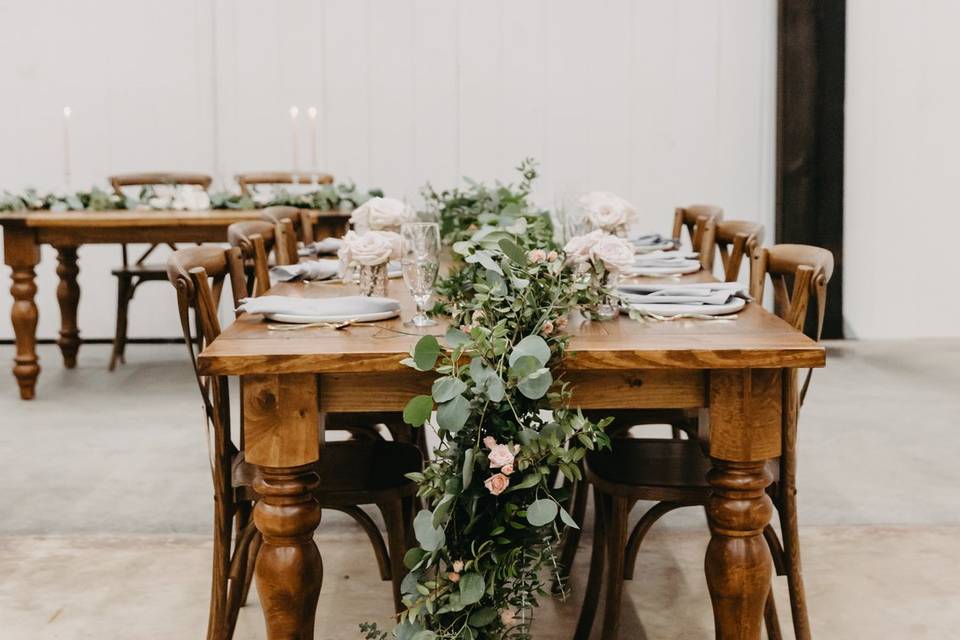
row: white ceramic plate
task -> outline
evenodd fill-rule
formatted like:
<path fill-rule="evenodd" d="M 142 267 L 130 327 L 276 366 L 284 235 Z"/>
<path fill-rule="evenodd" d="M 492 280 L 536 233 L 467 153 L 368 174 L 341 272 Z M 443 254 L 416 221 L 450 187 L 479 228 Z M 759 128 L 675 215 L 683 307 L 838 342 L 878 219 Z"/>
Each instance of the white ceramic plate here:
<path fill-rule="evenodd" d="M 734 297 L 726 303 L 721 305 L 689 304 L 635 304 L 624 307 L 624 311 L 628 311 L 631 307 L 639 310 L 658 315 L 669 316 L 684 314 L 714 315 L 718 316 L 732 314 L 742 310 L 746 304 L 746 300 L 739 297 Z"/>
<path fill-rule="evenodd" d="M 276 322 L 295 324 L 300 324 L 319 323 L 323 322 L 334 323 L 350 321 L 357 323 L 366 322 L 371 322 L 393 318 L 400 314 L 400 309 L 395 310 L 355 315 L 302 315 L 280 314 L 266 314 L 265 317 L 269 320 Z"/>
<path fill-rule="evenodd" d="M 701 268 L 701 264 L 698 262 L 685 267 L 633 267 L 627 270 L 624 275 L 629 276 L 652 277 L 657 277 L 673 275 L 683 275 L 698 272 Z"/>

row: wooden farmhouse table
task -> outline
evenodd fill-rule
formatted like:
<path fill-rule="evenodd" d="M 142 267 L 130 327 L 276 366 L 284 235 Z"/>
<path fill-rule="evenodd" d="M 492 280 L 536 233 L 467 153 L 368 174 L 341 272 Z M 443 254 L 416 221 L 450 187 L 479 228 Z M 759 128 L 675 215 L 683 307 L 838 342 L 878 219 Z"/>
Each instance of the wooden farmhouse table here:
<path fill-rule="evenodd" d="M 225 242 L 227 226 L 237 221 L 258 219 L 263 215 L 261 210 L 131 211 L 122 210 L 101 212 L 83 211 L 52 212 L 48 211 L 0 212 L 0 224 L 4 231 L 4 261 L 11 269 L 13 304 L 11 316 L 15 335 L 16 352 L 13 370 L 23 399 L 33 399 L 40 369 L 36 352 L 37 307 L 34 300 L 37 289 L 35 282 L 35 266 L 40 262 L 40 245 L 51 244 L 58 252 L 57 274 L 60 280 L 57 293 L 61 314 L 61 326 L 58 342 L 66 368 L 74 368 L 80 342 L 77 314 L 79 299 L 77 248 L 84 244 L 205 242 Z M 314 212 L 318 226 L 332 234 L 341 235 L 346 226 L 347 215 L 338 211 Z"/>
<path fill-rule="evenodd" d="M 705 570 L 714 610 L 717 639 L 759 640 L 766 595 L 771 582 L 772 560 L 762 533 L 772 514 L 772 505 L 764 490 L 773 481 L 765 462 L 780 455 L 782 421 L 797 419 L 797 369 L 825 365 L 824 349 L 757 304 L 749 303 L 734 321 L 689 320 L 640 322 L 623 317 L 615 321 L 570 323 L 571 340 L 564 378 L 573 384 L 573 406 L 594 409 L 700 409 L 701 420 L 708 422 L 712 469 L 706 477 L 714 491 L 707 510 L 712 534 L 706 555 Z M 402 281 L 390 281 L 390 295 L 403 303 L 402 318 L 339 330 L 312 328 L 296 331 L 272 332 L 258 315 L 241 316 L 200 354 L 199 367 L 202 374 L 242 376 L 246 461 L 257 465 L 259 500 L 253 518 L 264 540 L 255 571 L 270 640 L 312 639 L 323 565 L 312 535 L 321 520 L 321 511 L 309 494 L 313 464 L 323 455 L 324 415 L 329 412 L 401 411 L 412 395 L 429 393 L 434 374 L 415 371 L 399 363 L 419 338 L 402 324 L 414 311 Z M 356 293 L 354 286 L 292 283 L 273 286 L 271 294 L 326 297 Z M 443 324 L 419 332 L 443 335 Z M 705 280 L 704 274 L 683 280 Z"/>

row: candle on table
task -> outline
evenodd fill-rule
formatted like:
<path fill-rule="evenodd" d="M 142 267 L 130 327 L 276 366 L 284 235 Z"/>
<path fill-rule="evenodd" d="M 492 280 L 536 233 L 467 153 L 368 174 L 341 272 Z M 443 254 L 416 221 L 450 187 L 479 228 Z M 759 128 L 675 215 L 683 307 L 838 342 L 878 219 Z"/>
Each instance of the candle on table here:
<path fill-rule="evenodd" d="M 299 163 L 298 127 L 299 110 L 297 106 L 292 106 L 289 111 L 291 119 L 292 149 L 293 161 L 294 183 L 298 183 Z"/>
<path fill-rule="evenodd" d="M 318 180 L 317 145 L 316 126 L 316 122 L 318 111 L 316 107 L 312 106 L 308 108 L 308 115 L 310 147 L 310 156 L 312 179 L 314 185 Z"/>
<path fill-rule="evenodd" d="M 72 112 L 72 108 L 66 105 L 63 109 L 63 165 L 65 188 L 69 191 L 71 181 L 70 158 L 70 123 Z"/>

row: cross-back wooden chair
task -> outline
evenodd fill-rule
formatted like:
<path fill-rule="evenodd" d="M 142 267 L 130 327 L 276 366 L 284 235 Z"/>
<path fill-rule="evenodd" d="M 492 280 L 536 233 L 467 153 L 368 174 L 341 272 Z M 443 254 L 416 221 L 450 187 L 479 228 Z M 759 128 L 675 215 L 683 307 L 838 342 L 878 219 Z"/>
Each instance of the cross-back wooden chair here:
<path fill-rule="evenodd" d="M 168 277 L 177 290 L 178 310 L 184 336 L 190 336 L 189 311 L 194 309 L 201 340 L 199 345 L 186 341 L 204 406 L 211 443 L 211 466 L 214 488 L 214 533 L 213 576 L 207 640 L 231 639 L 239 609 L 246 601 L 261 540 L 251 518 L 253 505 L 259 498 L 255 489 L 256 469 L 244 460 L 242 431 L 242 408 L 237 430 L 231 423 L 229 380 L 227 376 L 201 376 L 196 365 L 197 352 L 221 333 L 217 312 L 220 295 L 228 283 L 235 304 L 248 295 L 241 250 L 204 246 L 179 249 L 168 259 Z M 362 525 L 373 546 L 383 580 L 392 580 L 396 612 L 401 611 L 400 584 L 404 573 L 403 557 L 410 544 L 416 485 L 404 476 L 421 468 L 421 453 L 411 444 L 383 440 L 324 442 L 323 454 L 316 468 L 318 480 L 314 496 L 322 508 L 341 510 Z M 386 544 L 374 521 L 359 506 L 376 504 L 386 524 Z"/>
<path fill-rule="evenodd" d="M 146 262 L 158 245 L 152 243 L 145 252 L 131 263 L 127 244 L 121 244 L 122 264 L 110 272 L 117 278 L 118 288 L 115 336 L 108 370 L 113 371 L 118 363 L 125 363 L 125 351 L 127 340 L 129 306 L 138 286 L 148 281 L 163 281 L 167 279 L 165 266 L 161 264 L 153 264 Z M 179 185 L 194 186 L 207 190 L 212 180 L 210 176 L 203 174 L 167 172 L 149 172 L 114 175 L 107 178 L 116 194 L 122 196 L 125 188 L 138 187 L 175 186 Z M 150 238 L 144 238 L 145 242 L 150 242 Z M 175 250 L 175 245 L 168 245 Z"/>
<path fill-rule="evenodd" d="M 706 505 L 711 493 L 705 478 L 711 464 L 700 440 L 637 438 L 615 438 L 610 452 L 588 452 L 586 459 L 587 478 L 593 487 L 596 507 L 593 551 L 585 597 L 574 640 L 586 640 L 590 635 L 602 581 L 606 570 L 606 600 L 602 637 L 606 640 L 617 638 L 623 580 L 632 579 L 638 551 L 645 536 L 656 521 L 667 513 L 681 507 Z M 798 390 L 796 371 L 784 370 L 784 416 L 781 435 L 782 455 L 769 466 L 774 480 L 768 491 L 780 521 L 782 537 L 769 525 L 763 530 L 778 574 L 787 576 L 795 635 L 798 640 L 810 640 L 810 628 L 801 570 L 796 496 L 797 440 L 797 411 L 805 396 L 810 377 Z M 826 288 L 833 271 L 833 258 L 830 252 L 817 247 L 798 245 L 779 245 L 763 249 L 757 254 L 752 295 L 760 301 L 767 276 L 774 283 L 778 315 L 797 330 L 803 330 L 811 297 L 816 302 L 818 317 L 822 319 L 826 303 Z M 768 637 L 774 640 L 783 638 L 771 589 L 768 595 L 764 613 Z M 628 514 L 639 500 L 655 501 L 655 505 L 645 512 L 628 536 Z M 811 335 L 818 340 L 822 324 L 818 322 Z"/>
<path fill-rule="evenodd" d="M 273 172 L 248 172 L 237 174 L 235 178 L 239 185 L 242 194 L 252 196 L 256 187 L 265 186 L 290 185 L 296 184 L 303 185 L 327 185 L 333 183 L 334 177 L 327 173 L 301 172 L 271 171 Z"/>
<path fill-rule="evenodd" d="M 680 246 L 683 229 L 686 228 L 691 242 L 691 249 L 699 252 L 701 264 L 705 270 L 712 271 L 714 262 L 717 223 L 723 219 L 723 209 L 714 205 L 701 204 L 684 207 L 676 207 L 675 212 L 672 236 L 675 243 Z"/>
<path fill-rule="evenodd" d="M 764 235 L 764 228 L 762 224 L 747 221 L 735 220 L 718 220 L 716 226 L 716 247 L 721 259 L 724 281 L 733 282 L 738 279 L 745 257 L 750 271 L 750 278 L 748 282 L 753 283 L 754 258 L 760 250 Z"/>
<path fill-rule="evenodd" d="M 315 240 L 313 222 L 309 211 L 291 206 L 272 206 L 263 210 L 261 218 L 275 225 L 276 247 L 276 259 L 278 264 L 292 264 L 298 262 L 298 241 L 308 245 Z"/>

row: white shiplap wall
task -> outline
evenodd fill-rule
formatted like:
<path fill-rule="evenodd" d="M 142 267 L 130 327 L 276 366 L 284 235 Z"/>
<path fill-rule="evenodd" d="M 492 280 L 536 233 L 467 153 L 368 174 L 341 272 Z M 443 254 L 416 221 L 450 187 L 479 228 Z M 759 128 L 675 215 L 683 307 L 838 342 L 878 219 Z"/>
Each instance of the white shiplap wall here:
<path fill-rule="evenodd" d="M 289 106 L 320 108 L 319 164 L 337 175 L 413 200 L 424 181 L 447 186 L 463 174 L 482 180 L 511 179 L 512 168 L 525 155 L 539 158 L 543 174 L 536 197 L 543 205 L 587 189 L 612 189 L 637 203 L 649 228 L 668 229 L 674 205 L 698 201 L 719 202 L 731 216 L 772 223 L 775 77 L 775 3 L 771 0 L 605 0 L 601 1 L 513 0 L 287 0 L 271 4 L 252 0 L 108 0 L 77 2 L 0 0 L 0 23 L 13 26 L 0 41 L 4 97 L 0 105 L 0 188 L 61 187 L 61 107 L 73 106 L 74 185 L 98 183 L 110 172 L 146 169 L 206 170 L 222 181 L 240 170 L 286 168 L 291 164 Z M 107 272 L 118 256 L 115 246 L 81 249 L 81 328 L 86 337 L 112 334 L 114 285 Z M 171 294 L 162 284 L 143 288 L 133 306 L 131 335 L 177 335 Z M 39 267 L 40 336 L 54 337 L 58 324 L 52 259 Z M 9 337 L 9 295 L 0 293 L 0 337 Z M 309 152 L 304 136 L 300 155 L 305 163 Z"/>

